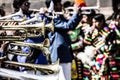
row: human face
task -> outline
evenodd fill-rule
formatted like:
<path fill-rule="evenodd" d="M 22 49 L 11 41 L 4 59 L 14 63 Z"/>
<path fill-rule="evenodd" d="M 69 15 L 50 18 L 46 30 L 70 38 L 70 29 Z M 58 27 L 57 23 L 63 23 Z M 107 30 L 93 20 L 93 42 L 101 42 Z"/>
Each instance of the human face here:
<path fill-rule="evenodd" d="M 24 12 L 28 11 L 30 7 L 30 2 L 26 1 L 24 2 L 23 3 L 20 7 Z"/>
<path fill-rule="evenodd" d="M 99 30 L 103 27 L 103 25 L 102 27 L 103 21 L 98 21 L 93 18 L 93 20 L 92 21 L 94 26 Z"/>
<path fill-rule="evenodd" d="M 62 4 L 59 2 L 54 5 L 54 9 L 57 13 L 58 12 L 62 11 Z"/>
<path fill-rule="evenodd" d="M 83 15 L 82 18 L 81 22 L 83 23 L 87 23 L 88 19 L 89 18 L 85 15 Z"/>

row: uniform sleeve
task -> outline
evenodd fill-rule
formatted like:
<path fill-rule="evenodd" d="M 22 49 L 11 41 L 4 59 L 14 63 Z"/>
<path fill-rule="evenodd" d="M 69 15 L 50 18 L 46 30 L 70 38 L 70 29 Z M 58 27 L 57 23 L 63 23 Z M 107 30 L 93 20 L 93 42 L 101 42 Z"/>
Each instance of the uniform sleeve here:
<path fill-rule="evenodd" d="M 55 21 L 55 28 L 60 29 L 74 29 L 79 23 L 81 19 L 81 16 L 77 14 L 74 14 L 69 21 L 61 20 L 59 20 Z"/>

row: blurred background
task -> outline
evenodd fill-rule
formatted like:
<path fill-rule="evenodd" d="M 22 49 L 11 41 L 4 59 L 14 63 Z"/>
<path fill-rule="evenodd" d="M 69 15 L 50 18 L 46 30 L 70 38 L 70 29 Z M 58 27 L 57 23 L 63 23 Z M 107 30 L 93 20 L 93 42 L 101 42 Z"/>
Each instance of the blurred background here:
<path fill-rule="evenodd" d="M 112 14 L 113 10 L 112 12 L 112 0 L 100 0 L 100 12 L 104 14 L 105 14 L 106 18 L 107 17 Z M 7 15 L 12 13 L 14 10 L 12 4 L 13 0 L 0 0 L 0 4 L 6 3 L 5 4 L 4 10 L 5 10 Z M 31 3 L 31 8 L 34 9 L 39 9 L 41 7 L 45 7 L 45 0 L 29 0 Z M 88 7 L 89 6 L 95 6 L 97 2 L 97 0 L 85 0 Z M 62 3 L 66 2 L 64 1 L 69 1 L 73 2 L 75 0 L 62 0 Z"/>

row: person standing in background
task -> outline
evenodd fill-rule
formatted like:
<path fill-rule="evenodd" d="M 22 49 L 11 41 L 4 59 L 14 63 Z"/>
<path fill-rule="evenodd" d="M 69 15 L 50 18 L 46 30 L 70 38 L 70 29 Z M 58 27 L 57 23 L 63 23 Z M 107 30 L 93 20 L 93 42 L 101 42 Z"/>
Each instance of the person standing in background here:
<path fill-rule="evenodd" d="M 4 11 L 5 5 L 5 3 L 3 3 L 2 5 L 1 3 L 0 9 L 0 13 L 1 17 L 5 16 L 6 14 L 5 9 Z"/>
<path fill-rule="evenodd" d="M 112 0 L 112 7 L 113 11 L 112 15 L 107 18 L 107 20 L 116 19 L 117 18 L 117 14 L 118 16 L 120 11 L 119 5 L 120 7 L 120 0 Z"/>

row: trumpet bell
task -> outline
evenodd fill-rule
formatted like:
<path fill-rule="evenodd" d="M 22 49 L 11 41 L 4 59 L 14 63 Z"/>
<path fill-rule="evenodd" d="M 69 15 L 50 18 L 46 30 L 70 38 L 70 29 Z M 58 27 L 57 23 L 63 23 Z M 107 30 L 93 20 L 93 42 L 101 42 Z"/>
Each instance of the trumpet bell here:
<path fill-rule="evenodd" d="M 49 47 L 50 45 L 50 40 L 47 38 L 46 38 L 43 43 L 44 48 L 45 47 Z"/>
<path fill-rule="evenodd" d="M 52 19 L 51 23 L 45 25 L 46 30 L 53 32 L 54 32 L 54 23 Z"/>
<path fill-rule="evenodd" d="M 50 55 L 50 52 L 48 48 L 50 46 L 50 42 L 49 39 L 47 38 L 42 43 L 38 43 L 36 44 L 36 43 L 26 43 L 26 42 L 18 42 L 18 41 L 13 41 L 9 43 L 9 45 L 14 45 L 15 46 L 21 47 L 18 49 L 17 50 L 12 50 L 8 48 L 7 50 L 8 53 L 15 54 L 15 55 L 21 55 L 21 56 L 31 56 L 32 55 L 31 53 L 33 52 L 31 50 L 28 52 L 29 54 L 27 54 L 22 52 L 22 49 L 21 48 L 22 46 L 25 46 L 30 48 L 31 47 L 41 50 L 45 56 L 49 56 Z M 30 54 L 31 54 L 31 55 Z"/>

